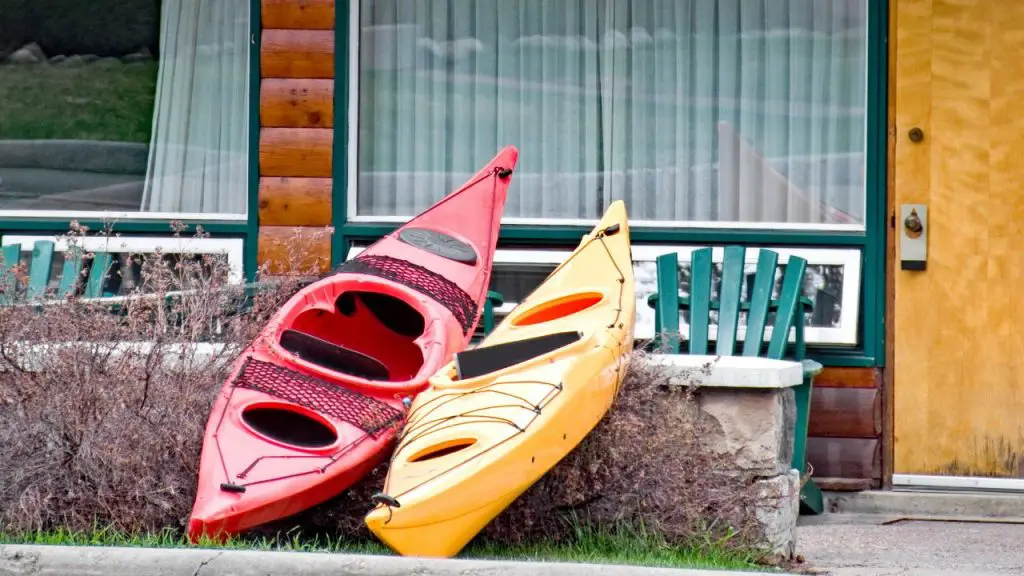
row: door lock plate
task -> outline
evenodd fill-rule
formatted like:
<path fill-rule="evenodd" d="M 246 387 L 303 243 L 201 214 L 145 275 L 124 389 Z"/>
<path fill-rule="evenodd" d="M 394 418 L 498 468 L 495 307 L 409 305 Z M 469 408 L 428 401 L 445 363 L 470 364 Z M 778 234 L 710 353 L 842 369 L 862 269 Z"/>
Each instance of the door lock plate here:
<path fill-rule="evenodd" d="M 927 211 L 927 206 L 923 204 L 902 204 L 899 224 L 900 236 L 900 265 L 902 270 L 921 271 L 926 270 L 927 254 L 927 234 L 928 230 Z"/>

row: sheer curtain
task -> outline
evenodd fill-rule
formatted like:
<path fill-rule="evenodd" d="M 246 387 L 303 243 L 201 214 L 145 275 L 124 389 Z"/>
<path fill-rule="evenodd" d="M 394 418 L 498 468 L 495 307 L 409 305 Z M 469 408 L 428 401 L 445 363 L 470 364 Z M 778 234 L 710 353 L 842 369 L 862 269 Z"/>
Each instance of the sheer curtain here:
<path fill-rule="evenodd" d="M 462 182 L 506 143 L 520 147 L 520 162 L 507 205 L 506 216 L 551 219 L 594 219 L 615 199 L 626 199 L 632 218 L 659 221 L 735 221 L 803 223 L 864 223 L 867 0 L 360 0 L 359 103 L 357 214 L 400 217 L 415 214 Z"/>
<path fill-rule="evenodd" d="M 141 211 L 234 214 L 246 214 L 248 162 L 249 51 L 249 0 L 162 0 L 159 67 L 147 173 Z"/>

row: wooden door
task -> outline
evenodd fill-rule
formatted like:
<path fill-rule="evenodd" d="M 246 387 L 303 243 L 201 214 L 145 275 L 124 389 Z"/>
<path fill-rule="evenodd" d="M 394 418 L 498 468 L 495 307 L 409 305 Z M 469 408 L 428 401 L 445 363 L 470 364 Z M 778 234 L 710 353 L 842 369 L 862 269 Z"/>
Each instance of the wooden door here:
<path fill-rule="evenodd" d="M 894 473 L 903 474 L 1024 478 L 1024 224 L 1024 2 L 1017 0 L 890 0 L 895 3 L 895 201 L 897 244 L 894 285 Z M 898 235 L 901 228 L 900 204 L 926 203 L 929 225 L 927 267 L 925 271 L 901 271 Z M 908 136 L 914 126 L 923 130 L 923 139 L 916 143 Z"/>

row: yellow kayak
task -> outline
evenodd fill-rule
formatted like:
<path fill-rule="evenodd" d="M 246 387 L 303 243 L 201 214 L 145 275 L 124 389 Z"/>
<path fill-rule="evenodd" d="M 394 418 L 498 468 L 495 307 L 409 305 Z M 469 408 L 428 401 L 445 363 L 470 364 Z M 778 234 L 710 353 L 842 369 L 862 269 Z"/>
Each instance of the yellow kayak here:
<path fill-rule="evenodd" d="M 460 353 L 429 380 L 431 385 L 414 399 L 391 461 L 383 492 L 372 497 L 376 507 L 364 518 L 370 530 L 397 553 L 409 556 L 454 556 L 495 517 L 573 449 L 607 413 L 625 375 L 632 351 L 635 319 L 634 283 L 627 213 L 622 200 L 612 203 L 600 223 L 539 287 L 522 302 L 475 348 Z"/>

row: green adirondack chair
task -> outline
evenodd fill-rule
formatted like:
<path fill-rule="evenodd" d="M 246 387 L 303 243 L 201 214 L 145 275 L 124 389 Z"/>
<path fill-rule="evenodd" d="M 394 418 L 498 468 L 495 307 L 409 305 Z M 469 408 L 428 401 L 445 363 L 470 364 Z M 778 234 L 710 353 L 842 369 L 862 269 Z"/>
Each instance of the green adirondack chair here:
<path fill-rule="evenodd" d="M 487 295 L 484 301 L 481 319 L 470 341 L 470 346 L 478 344 L 493 330 L 496 324 L 495 312 L 495 308 L 502 306 L 504 302 L 502 294 L 496 291 L 488 290 Z"/>
<path fill-rule="evenodd" d="M 34 243 L 29 263 L 29 271 L 26 288 L 28 299 L 39 299 L 44 297 L 52 275 L 52 268 L 55 246 L 54 241 L 40 240 Z M 83 297 L 96 298 L 108 295 L 103 292 L 104 283 L 111 268 L 113 258 L 111 253 L 94 253 L 83 290 Z M 65 258 L 56 295 L 59 299 L 65 297 L 77 289 L 81 281 L 86 259 L 83 254 L 67 253 Z M 20 261 L 21 244 L 13 244 L 0 248 L 0 281 L 5 289 L 16 287 L 13 270 Z M 13 301 L 9 294 L 0 293 L 0 305 L 8 304 Z"/>
<path fill-rule="evenodd" d="M 738 355 L 800 361 L 804 368 L 804 381 L 794 389 L 797 410 L 792 465 L 803 475 L 806 471 L 806 446 L 811 394 L 814 378 L 822 369 L 821 364 L 805 358 L 804 322 L 806 314 L 812 310 L 813 302 L 801 294 L 807 261 L 792 255 L 786 264 L 778 299 L 772 299 L 779 254 L 765 249 L 760 250 L 752 284 L 748 284 L 748 299 L 740 298 L 747 279 L 744 272 L 745 246 L 732 245 L 725 248 L 718 300 L 712 299 L 712 248 L 704 248 L 694 251 L 691 259 L 690 297 L 679 296 L 678 256 L 674 252 L 659 256 L 656 261 L 657 291 L 648 297 L 648 305 L 655 310 L 656 347 L 677 354 L 681 350 L 680 311 L 689 311 L 688 353 L 697 355 L 712 354 L 726 356 Z M 810 478 L 800 490 L 801 510 L 813 514 L 821 514 L 824 508 L 821 491 Z M 712 310 L 718 313 L 717 336 L 713 345 L 708 337 Z M 746 329 L 742 343 L 738 342 L 739 312 L 746 312 Z M 764 342 L 765 330 L 771 312 L 775 314 L 770 341 Z M 795 351 L 787 358 L 788 336 L 795 331 Z"/>
<path fill-rule="evenodd" d="M 39 240 L 34 243 L 28 262 L 28 276 L 24 286 L 18 286 L 12 270 L 19 262 L 22 248 L 19 243 L 0 247 L 0 305 L 11 305 L 15 299 L 2 291 L 11 288 L 18 292 L 22 287 L 28 303 L 34 304 L 58 302 L 73 293 L 79 293 L 82 298 L 96 299 L 109 305 L 112 313 L 119 313 L 123 308 L 121 304 L 123 299 L 107 288 L 107 281 L 111 274 L 114 257 L 113 253 L 93 252 L 91 258 L 77 252 L 66 252 L 64 263 L 59 273 L 59 283 L 55 293 L 46 293 L 52 280 L 55 242 L 47 240 Z M 237 312 L 242 312 L 247 308 L 256 292 L 274 287 L 274 282 L 254 282 L 244 284 L 241 295 L 234 298 L 226 304 L 235 307 Z M 172 292 L 164 298 L 169 305 L 181 294 Z"/>

